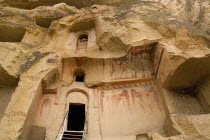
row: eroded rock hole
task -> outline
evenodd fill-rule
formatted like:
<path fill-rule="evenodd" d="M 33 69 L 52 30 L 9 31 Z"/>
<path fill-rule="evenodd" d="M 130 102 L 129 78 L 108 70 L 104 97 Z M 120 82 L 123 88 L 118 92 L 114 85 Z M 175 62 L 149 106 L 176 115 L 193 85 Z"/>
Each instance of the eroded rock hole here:
<path fill-rule="evenodd" d="M 36 25 L 37 25 L 44 28 L 49 28 L 52 22 L 53 21 L 58 19 L 56 18 L 35 18 Z"/>

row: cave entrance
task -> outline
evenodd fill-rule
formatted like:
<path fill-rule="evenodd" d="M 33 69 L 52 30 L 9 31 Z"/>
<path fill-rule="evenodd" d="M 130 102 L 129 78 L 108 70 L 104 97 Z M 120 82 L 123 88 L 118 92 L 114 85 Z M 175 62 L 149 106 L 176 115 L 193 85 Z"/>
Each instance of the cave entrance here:
<path fill-rule="evenodd" d="M 76 131 L 82 131 L 84 130 L 85 120 L 85 104 L 74 104 L 70 103 L 69 105 L 69 109 L 68 118 L 67 130 Z"/>

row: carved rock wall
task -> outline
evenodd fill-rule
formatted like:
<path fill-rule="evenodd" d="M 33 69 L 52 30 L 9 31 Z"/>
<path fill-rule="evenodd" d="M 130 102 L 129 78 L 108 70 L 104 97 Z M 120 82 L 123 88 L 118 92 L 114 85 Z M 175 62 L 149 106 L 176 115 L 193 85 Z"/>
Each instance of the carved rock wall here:
<path fill-rule="evenodd" d="M 6 1 L 1 1 L 0 14 L 0 103 L 1 107 L 0 139 L 4 140 L 29 139 L 34 126 L 46 129 L 45 139 L 55 139 L 65 116 L 68 104 L 68 94 L 75 93 L 84 95 L 88 97 L 88 132 L 87 139 L 92 140 L 106 139 L 111 140 L 124 139 L 128 140 L 147 139 L 159 140 L 172 139 L 209 139 L 209 91 L 210 51 L 209 47 L 210 41 L 209 30 L 210 26 L 209 1 L 193 0 L 130 1 L 99 1 L 75 2 L 71 1 L 54 5 L 57 1 Z M 77 49 L 78 37 L 84 33 L 88 35 L 86 48 Z M 75 82 L 74 72 L 79 69 L 83 70 L 85 74 L 84 82 Z M 92 5 L 97 3 L 110 5 Z M 81 96 L 70 98 L 76 100 Z M 74 7 L 85 7 L 78 9 Z M 40 5 L 48 5 L 38 7 Z"/>

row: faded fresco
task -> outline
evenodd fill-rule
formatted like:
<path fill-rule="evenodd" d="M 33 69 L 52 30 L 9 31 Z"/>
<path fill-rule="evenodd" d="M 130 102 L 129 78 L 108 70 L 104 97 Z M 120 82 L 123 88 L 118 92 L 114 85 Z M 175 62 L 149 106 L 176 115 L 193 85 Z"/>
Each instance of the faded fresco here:
<path fill-rule="evenodd" d="M 39 106 L 37 108 L 36 114 L 35 116 L 34 125 L 38 125 L 42 126 L 43 124 L 46 125 L 50 122 L 48 121 L 46 121 L 46 119 L 47 117 L 49 121 L 51 119 L 50 115 L 51 116 L 53 112 L 51 111 L 54 103 L 55 98 L 55 94 L 44 94 L 41 98 L 41 100 L 39 102 Z"/>
<path fill-rule="evenodd" d="M 137 133 L 140 131 L 145 131 L 145 127 L 146 125 L 149 130 L 161 129 L 163 124 L 165 120 L 165 112 L 162 101 L 160 96 L 156 85 L 152 85 L 144 85 L 137 87 L 125 88 L 110 90 L 106 90 L 100 91 L 100 110 L 101 120 L 104 128 L 108 128 L 103 133 L 108 135 L 109 134 L 114 134 L 112 133 L 118 134 L 122 133 L 122 132 L 128 135 L 130 134 L 128 130 L 132 130 L 132 132 L 136 132 Z M 110 126 L 115 126 L 119 128 L 116 130 L 109 131 Z"/>
<path fill-rule="evenodd" d="M 62 63 L 61 72 L 61 79 L 68 82 L 71 81 L 72 81 L 74 74 L 75 70 L 81 70 L 85 71 L 85 81 L 87 82 L 91 82 L 95 80 L 102 81 L 103 81 L 104 77 L 110 73 L 106 74 L 106 72 L 105 74 L 106 68 L 108 72 L 110 68 L 109 68 L 108 64 L 109 60 L 108 61 L 101 59 L 82 58 L 81 58 L 72 58 L 68 59 L 64 59 Z M 106 76 L 107 79 L 110 79 L 109 75 L 108 77 Z"/>
<path fill-rule="evenodd" d="M 101 96 L 100 99 L 101 110 L 103 113 L 104 109 L 104 102 L 105 102 L 110 105 L 108 106 L 114 106 L 118 111 L 123 106 L 127 108 L 129 110 L 131 110 L 137 107 L 141 108 L 143 110 L 148 109 L 152 111 L 153 109 L 157 109 L 161 112 L 163 108 L 162 107 L 161 99 L 158 93 L 158 90 L 156 85 L 144 85 L 144 86 L 128 88 L 125 88 L 110 90 L 101 91 L 100 96 Z M 155 105 L 155 107 L 151 107 L 154 105 Z"/>
<path fill-rule="evenodd" d="M 102 81 L 123 80 L 136 79 L 153 78 L 154 76 L 152 64 L 152 57 L 153 47 L 132 47 L 128 52 L 126 56 L 118 58 L 109 59 L 103 60 L 105 59 L 96 59 L 96 60 L 89 58 L 78 58 L 64 59 L 63 62 L 61 75 L 61 79 L 67 81 L 71 81 L 73 77 L 75 69 L 80 69 L 84 70 L 87 75 L 86 76 L 86 83 L 89 79 L 90 82 L 93 78 L 95 80 Z"/>
<path fill-rule="evenodd" d="M 150 51 L 151 53 L 151 49 L 150 48 L 148 49 L 142 50 L 142 47 L 134 47 L 130 49 L 127 55 L 123 57 L 117 58 L 112 59 L 110 66 L 111 68 L 110 72 L 111 80 L 125 79 L 142 78 L 148 78 L 153 76 L 153 71 L 151 61 L 152 57 Z"/>

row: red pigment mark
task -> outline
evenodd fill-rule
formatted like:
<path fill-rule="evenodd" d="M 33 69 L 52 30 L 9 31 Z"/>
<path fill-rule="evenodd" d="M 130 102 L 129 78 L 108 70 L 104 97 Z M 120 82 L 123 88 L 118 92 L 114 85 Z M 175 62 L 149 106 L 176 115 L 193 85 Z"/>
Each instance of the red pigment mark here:
<path fill-rule="evenodd" d="M 87 62 L 85 58 L 75 58 L 76 60 L 76 64 L 79 68 L 80 67 Z"/>
<path fill-rule="evenodd" d="M 104 111 L 103 100 L 104 96 L 104 92 L 101 92 L 100 97 L 100 101 L 101 109 L 102 113 Z"/>
<path fill-rule="evenodd" d="M 111 67 L 110 76 L 112 76 L 115 72 L 116 71 L 115 66 L 116 68 L 115 63 L 111 62 Z"/>
<path fill-rule="evenodd" d="M 126 76 L 127 72 L 126 74 L 127 67 L 127 63 L 124 61 L 122 61 L 121 64 L 122 68 L 120 69 L 122 69 L 121 73 L 121 77 L 124 73 L 124 78 L 128 77 Z"/>
<path fill-rule="evenodd" d="M 119 106 L 121 101 L 124 103 L 124 99 L 127 103 L 128 104 L 128 108 L 130 108 L 130 103 L 128 91 L 125 89 L 124 89 L 121 94 L 113 95 L 111 98 L 112 102 L 117 104 L 117 106 Z"/>
<path fill-rule="evenodd" d="M 75 65 L 73 63 L 70 67 L 69 73 L 67 77 L 68 80 L 70 76 L 73 76 L 73 73 L 75 69 Z"/>
<path fill-rule="evenodd" d="M 119 99 L 118 100 L 118 95 L 114 95 L 111 97 L 111 101 L 114 103 L 118 101 Z"/>
<path fill-rule="evenodd" d="M 131 89 L 131 95 L 132 101 L 135 105 L 135 89 Z"/>
<path fill-rule="evenodd" d="M 143 99 L 142 94 L 141 93 L 136 91 L 135 89 L 131 89 L 131 95 L 134 96 L 134 101 L 135 99 L 135 98 L 139 98 L 140 103 L 141 107 L 145 110 L 143 104 L 142 105 Z"/>
<path fill-rule="evenodd" d="M 130 104 L 129 95 L 127 90 L 125 88 L 120 95 L 121 99 L 124 98 L 126 98 L 126 100 L 128 103 L 129 106 Z"/>
<path fill-rule="evenodd" d="M 49 99 L 45 99 L 42 103 L 40 113 L 41 117 L 43 114 L 47 116 L 49 115 L 50 110 L 51 109 L 47 108 L 51 106 L 51 100 Z M 47 112 L 46 113 L 46 111 L 47 111 Z"/>
<path fill-rule="evenodd" d="M 149 92 L 155 93 L 154 92 L 154 87 L 151 86 L 149 90 Z"/>
<path fill-rule="evenodd" d="M 105 60 L 102 60 L 102 64 L 103 68 L 102 67 L 103 70 L 103 74 L 105 71 Z"/>
<path fill-rule="evenodd" d="M 64 68 L 65 64 L 63 59 L 62 62 L 62 69 L 61 78 L 63 79 Z"/>

